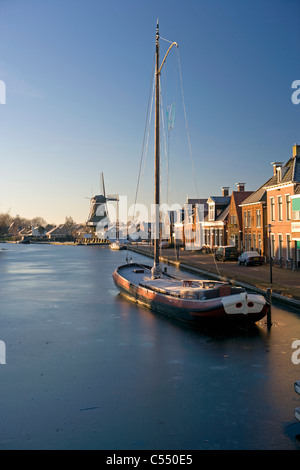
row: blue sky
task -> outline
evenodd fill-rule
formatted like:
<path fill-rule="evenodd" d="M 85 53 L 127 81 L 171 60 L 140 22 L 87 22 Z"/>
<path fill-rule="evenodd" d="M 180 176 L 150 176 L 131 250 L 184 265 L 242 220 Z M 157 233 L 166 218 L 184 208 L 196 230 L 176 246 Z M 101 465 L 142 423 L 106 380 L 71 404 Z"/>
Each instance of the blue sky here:
<path fill-rule="evenodd" d="M 104 173 L 107 192 L 128 196 L 129 205 L 133 203 L 137 184 L 154 55 L 156 22 L 159 17 L 161 37 L 178 43 L 184 96 L 192 154 L 188 150 L 178 71 L 176 50 L 172 51 L 163 69 L 162 90 L 163 107 L 175 102 L 176 112 L 174 129 L 167 133 L 170 185 L 169 202 L 184 203 L 187 197 L 206 197 L 221 194 L 220 186 L 229 186 L 231 191 L 236 189 L 236 182 L 246 182 L 246 190 L 255 190 L 272 175 L 271 161 L 287 161 L 291 155 L 293 143 L 300 142 L 300 105 L 291 103 L 292 82 L 300 79 L 300 2 L 295 0 L 67 0 L 0 0 L 0 79 L 6 84 L 6 104 L 0 104 L 0 211 L 31 218 L 42 215 L 48 223 L 62 223 L 67 215 L 83 223 L 88 215 L 90 196 L 100 191 L 100 172 Z M 147 158 L 138 202 L 150 204 L 153 193 L 153 137 L 150 133 Z M 162 157 L 162 196 L 166 197 L 166 162 Z M 161 40 L 161 59 L 169 44 Z"/>

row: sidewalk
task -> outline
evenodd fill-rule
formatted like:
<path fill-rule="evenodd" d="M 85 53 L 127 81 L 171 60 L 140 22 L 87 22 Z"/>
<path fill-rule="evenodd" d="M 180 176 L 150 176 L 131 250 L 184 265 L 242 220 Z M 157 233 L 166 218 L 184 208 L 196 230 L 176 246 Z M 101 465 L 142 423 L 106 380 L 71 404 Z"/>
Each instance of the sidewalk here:
<path fill-rule="evenodd" d="M 276 265 L 272 267 L 272 286 L 270 283 L 270 267 L 268 264 L 260 266 L 248 266 L 240 265 L 236 262 L 224 262 L 216 261 L 212 254 L 201 254 L 203 253 L 180 250 L 178 260 L 176 260 L 176 254 L 173 248 L 161 249 L 161 260 L 166 263 L 170 262 L 183 269 L 187 269 L 191 268 L 200 273 L 206 275 L 216 275 L 238 283 L 245 284 L 264 291 L 268 288 L 272 287 L 273 298 L 290 304 L 295 307 L 300 308 L 300 270 L 294 271 L 290 269 L 281 268 Z M 153 247 L 149 246 L 137 246 L 131 245 L 130 249 L 144 255 L 153 257 Z"/>

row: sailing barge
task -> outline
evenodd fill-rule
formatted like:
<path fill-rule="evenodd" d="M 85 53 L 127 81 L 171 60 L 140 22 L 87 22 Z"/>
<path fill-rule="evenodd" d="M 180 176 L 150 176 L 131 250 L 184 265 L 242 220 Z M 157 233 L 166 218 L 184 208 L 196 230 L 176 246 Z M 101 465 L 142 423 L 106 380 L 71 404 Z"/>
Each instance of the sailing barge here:
<path fill-rule="evenodd" d="M 190 280 L 178 279 L 162 272 L 159 262 L 159 237 L 157 233 L 154 243 L 154 267 L 133 263 L 123 265 L 116 268 L 113 274 L 114 281 L 121 293 L 132 300 L 149 308 L 154 311 L 168 316 L 174 319 L 196 324 L 212 321 L 215 325 L 219 322 L 232 323 L 254 324 L 263 318 L 269 311 L 270 305 L 264 296 L 246 292 L 243 288 L 219 281 L 195 279 Z M 159 31 L 157 22 L 156 41 L 155 103 L 155 193 L 154 202 L 158 209 L 160 202 L 160 143 L 159 126 L 160 106 L 159 91 L 161 70 L 168 54 L 173 46 L 178 46 L 175 42 L 171 44 L 160 67 L 159 64 Z M 159 211 L 156 209 L 155 220 L 155 226 L 158 233 L 159 221 Z"/>

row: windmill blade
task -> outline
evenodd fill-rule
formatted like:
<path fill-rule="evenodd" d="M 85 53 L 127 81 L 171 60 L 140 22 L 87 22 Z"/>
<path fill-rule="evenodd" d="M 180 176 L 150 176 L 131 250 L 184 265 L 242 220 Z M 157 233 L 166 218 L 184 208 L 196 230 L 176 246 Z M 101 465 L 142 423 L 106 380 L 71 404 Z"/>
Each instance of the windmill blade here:
<path fill-rule="evenodd" d="M 106 196 L 105 191 L 104 178 L 103 171 L 100 175 L 100 182 L 102 194 L 105 198 Z"/>
<path fill-rule="evenodd" d="M 101 185 L 102 195 L 104 196 L 105 200 L 105 211 L 107 215 L 108 213 L 107 200 L 105 191 L 104 176 L 102 171 L 100 175 Z"/>
<path fill-rule="evenodd" d="M 113 194 L 111 195 L 107 195 L 107 200 L 112 201 L 119 201 L 119 195 L 117 194 Z"/>

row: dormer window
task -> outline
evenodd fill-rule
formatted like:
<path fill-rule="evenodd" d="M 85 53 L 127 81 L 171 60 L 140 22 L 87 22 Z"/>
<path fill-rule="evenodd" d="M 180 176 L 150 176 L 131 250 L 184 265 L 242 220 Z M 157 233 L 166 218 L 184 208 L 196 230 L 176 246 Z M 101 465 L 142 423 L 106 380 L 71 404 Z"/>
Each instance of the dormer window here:
<path fill-rule="evenodd" d="M 215 205 L 214 203 L 210 203 L 209 206 L 209 221 L 214 221 L 215 219 Z"/>

